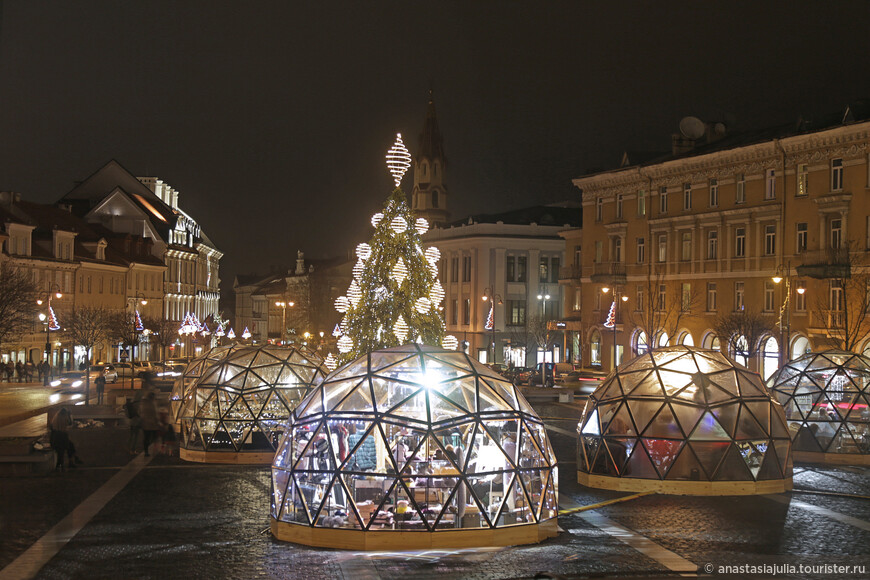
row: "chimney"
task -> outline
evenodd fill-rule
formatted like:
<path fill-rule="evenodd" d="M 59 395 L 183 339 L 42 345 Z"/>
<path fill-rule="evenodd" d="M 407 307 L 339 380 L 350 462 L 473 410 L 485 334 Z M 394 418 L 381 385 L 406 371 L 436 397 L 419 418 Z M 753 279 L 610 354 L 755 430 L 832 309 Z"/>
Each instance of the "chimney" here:
<path fill-rule="evenodd" d="M 297 257 L 295 273 L 297 275 L 301 275 L 305 274 L 304 252 L 300 251 L 297 251 Z"/>

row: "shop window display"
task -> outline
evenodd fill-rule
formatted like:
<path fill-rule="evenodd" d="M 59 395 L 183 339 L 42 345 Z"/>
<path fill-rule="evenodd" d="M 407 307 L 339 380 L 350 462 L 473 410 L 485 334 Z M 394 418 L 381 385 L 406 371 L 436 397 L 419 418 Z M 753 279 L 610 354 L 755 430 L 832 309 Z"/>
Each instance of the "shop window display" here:
<path fill-rule="evenodd" d="M 591 487 L 625 490 L 704 495 L 770 493 L 790 489 L 792 472 L 790 441 L 782 408 L 770 395 L 758 375 L 738 366 L 719 352 L 682 345 L 659 349 L 640 355 L 617 369 L 589 397 L 578 427 L 578 481 Z"/>
<path fill-rule="evenodd" d="M 201 376 L 193 382 L 179 412 L 182 438 L 181 458 L 189 460 L 269 463 L 282 434 L 287 419 L 294 408 L 312 388 L 321 382 L 326 374 L 320 357 L 303 348 L 267 345 L 241 347 L 203 369 Z M 235 458 L 227 453 L 238 453 Z"/>
<path fill-rule="evenodd" d="M 767 380 L 768 386 L 784 408 L 789 430 L 792 437 L 795 460 L 847 464 L 870 464 L 870 358 L 851 352 L 833 350 L 807 354 L 787 363 Z"/>
<path fill-rule="evenodd" d="M 479 531 L 478 535 L 462 533 L 463 546 L 536 542 L 554 533 L 557 510 L 557 464 L 543 424 L 515 386 L 464 353 L 416 344 L 375 351 L 338 369 L 300 403 L 289 422 L 272 466 L 272 532 L 280 539 L 324 546 L 366 548 L 373 533 L 410 532 L 439 532 L 429 534 L 393 535 L 396 546 L 415 547 L 438 546 L 442 531 Z M 499 541 L 498 529 L 529 527 Z M 320 531 L 329 528 L 363 535 L 343 534 L 339 540 Z"/>

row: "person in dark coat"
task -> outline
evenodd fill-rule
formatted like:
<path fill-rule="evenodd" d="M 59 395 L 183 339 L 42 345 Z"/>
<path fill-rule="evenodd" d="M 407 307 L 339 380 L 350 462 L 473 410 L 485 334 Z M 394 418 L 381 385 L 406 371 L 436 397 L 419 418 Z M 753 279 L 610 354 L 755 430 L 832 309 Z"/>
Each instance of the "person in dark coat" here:
<path fill-rule="evenodd" d="M 144 454 L 146 457 L 150 456 L 149 449 L 151 444 L 157 441 L 160 429 L 158 412 L 155 393 L 152 391 L 147 394 L 140 404 L 139 412 L 141 420 L 141 427 L 144 433 Z"/>
<path fill-rule="evenodd" d="M 82 463 L 77 454 L 75 446 L 69 437 L 69 429 L 73 423 L 69 410 L 64 407 L 51 419 L 50 426 L 50 443 L 57 456 L 56 469 L 63 470 L 64 458 L 65 454 L 68 459 L 68 464 L 70 468 L 74 468 L 78 464 Z"/>
<path fill-rule="evenodd" d="M 24 368 L 21 362 L 22 361 L 17 361 L 15 367 L 16 372 L 18 377 L 18 381 L 19 383 L 23 382 L 24 370 Z"/>
<path fill-rule="evenodd" d="M 100 373 L 95 380 L 95 385 L 97 397 L 97 404 L 102 405 L 103 403 L 106 381 L 104 373 Z"/>

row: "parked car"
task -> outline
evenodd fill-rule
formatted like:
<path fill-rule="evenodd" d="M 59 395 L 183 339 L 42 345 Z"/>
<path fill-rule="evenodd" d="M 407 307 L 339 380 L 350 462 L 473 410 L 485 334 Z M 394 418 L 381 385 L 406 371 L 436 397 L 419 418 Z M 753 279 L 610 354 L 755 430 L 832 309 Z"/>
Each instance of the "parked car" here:
<path fill-rule="evenodd" d="M 182 375 L 187 365 L 173 362 L 169 362 L 167 363 L 158 363 L 152 370 L 156 371 L 156 376 L 160 378 L 166 378 L 172 380 Z"/>
<path fill-rule="evenodd" d="M 151 369 L 142 372 L 141 377 L 144 388 L 150 389 L 154 389 L 162 391 L 171 391 L 175 382 L 175 376 L 167 376 L 156 369 Z"/>
<path fill-rule="evenodd" d="M 568 388 L 578 390 L 585 394 L 590 394 L 598 387 L 602 380 L 603 376 L 590 376 L 589 372 L 573 371 L 566 376 L 557 377 L 555 380 L 555 386 L 563 388 Z"/>
<path fill-rule="evenodd" d="M 93 383 L 96 377 L 103 372 L 107 383 L 116 383 L 119 377 L 117 370 L 113 364 L 105 363 L 101 363 L 96 365 L 92 365 L 89 370 L 91 383 Z"/>

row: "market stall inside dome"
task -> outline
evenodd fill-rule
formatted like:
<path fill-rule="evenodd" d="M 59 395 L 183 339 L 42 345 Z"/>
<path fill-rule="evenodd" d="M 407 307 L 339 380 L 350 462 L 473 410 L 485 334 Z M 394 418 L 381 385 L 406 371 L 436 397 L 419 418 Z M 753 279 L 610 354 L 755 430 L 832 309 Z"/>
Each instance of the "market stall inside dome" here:
<path fill-rule="evenodd" d="M 798 461 L 859 465 L 870 464 L 870 380 L 870 358 L 852 352 L 833 350 L 817 353 L 810 353 L 787 363 L 768 379 L 768 386 L 784 408 L 793 442 L 794 458 Z"/>
<path fill-rule="evenodd" d="M 557 499 L 557 465 L 543 423 L 513 385 L 463 353 L 433 347 L 408 345 L 372 352 L 335 371 L 299 405 L 291 418 L 272 465 L 272 533 L 279 539 L 312 545 L 356 549 L 502 545 L 537 542 L 556 533 Z"/>
<path fill-rule="evenodd" d="M 770 395 L 758 375 L 731 361 L 719 352 L 686 346 L 677 346 L 653 350 L 619 366 L 589 397 L 578 427 L 578 482 L 591 487 L 629 491 L 654 491 L 664 493 L 710 495 L 773 493 L 791 489 L 792 473 L 790 441 L 782 408 Z"/>

